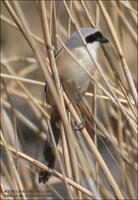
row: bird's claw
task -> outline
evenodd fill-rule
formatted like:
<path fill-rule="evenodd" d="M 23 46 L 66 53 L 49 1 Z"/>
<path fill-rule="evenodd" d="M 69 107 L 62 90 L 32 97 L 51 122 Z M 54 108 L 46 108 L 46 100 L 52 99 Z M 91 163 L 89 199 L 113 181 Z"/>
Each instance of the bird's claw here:
<path fill-rule="evenodd" d="M 74 125 L 74 129 L 75 131 L 79 131 L 83 130 L 83 129 L 85 125 L 85 119 L 82 119 L 82 120 L 78 125 L 75 121 Z"/>

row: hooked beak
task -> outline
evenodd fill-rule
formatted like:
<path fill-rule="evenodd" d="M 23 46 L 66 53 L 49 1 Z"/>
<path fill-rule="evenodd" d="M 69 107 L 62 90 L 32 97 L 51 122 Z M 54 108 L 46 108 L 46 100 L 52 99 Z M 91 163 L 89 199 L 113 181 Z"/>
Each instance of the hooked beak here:
<path fill-rule="evenodd" d="M 102 44 L 109 42 L 109 40 L 107 38 L 103 37 L 101 39 L 100 37 L 98 41 Z"/>

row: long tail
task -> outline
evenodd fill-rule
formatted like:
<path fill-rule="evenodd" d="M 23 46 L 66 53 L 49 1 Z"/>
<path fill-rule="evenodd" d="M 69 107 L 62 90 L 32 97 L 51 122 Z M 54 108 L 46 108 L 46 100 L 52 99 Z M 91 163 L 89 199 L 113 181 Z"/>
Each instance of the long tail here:
<path fill-rule="evenodd" d="M 44 159 L 45 163 L 49 168 L 53 169 L 54 167 L 56 157 L 55 156 L 54 150 L 52 145 L 52 141 L 50 140 L 51 141 L 46 140 L 43 152 Z M 54 136 L 56 144 L 58 144 L 59 139 L 60 135 L 60 131 L 56 124 L 59 120 L 59 119 L 56 113 L 54 112 L 52 112 L 50 122 L 51 126 Z M 39 173 L 39 182 L 43 182 L 43 183 L 47 182 L 50 176 L 50 173 L 47 171 L 43 171 L 42 169 Z"/>

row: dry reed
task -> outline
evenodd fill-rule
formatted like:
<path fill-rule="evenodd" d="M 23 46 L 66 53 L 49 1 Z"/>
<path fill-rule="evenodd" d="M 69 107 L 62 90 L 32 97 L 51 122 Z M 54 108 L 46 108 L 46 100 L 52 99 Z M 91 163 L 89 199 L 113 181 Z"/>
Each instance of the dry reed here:
<path fill-rule="evenodd" d="M 138 102 L 137 91 L 137 71 L 136 67 L 137 61 L 136 55 L 137 47 L 137 11 L 135 8 L 137 1 L 108 1 L 100 0 L 86 1 L 82 0 L 58 1 L 35 0 L 29 1 L 17 1 L 1 0 L 1 42 L 7 33 L 9 38 L 1 46 L 1 98 L 1 138 L 0 142 L 2 155 L 1 162 L 1 199 L 15 199 L 10 192 L 7 197 L 7 190 L 14 190 L 16 195 L 15 198 L 19 200 L 19 190 L 22 199 L 28 199 L 28 193 L 31 194 L 29 198 L 34 199 L 33 192 L 37 192 L 36 194 L 38 199 L 94 199 L 137 199 L 137 192 L 136 177 L 138 169 L 136 158 L 137 154 L 137 106 Z M 70 55 L 87 74 L 91 80 L 93 88 L 86 93 L 78 107 L 74 107 L 61 86 L 57 68 L 55 55 L 61 47 Z M 65 42 L 70 36 L 73 31 L 77 31 L 80 36 L 89 55 L 95 64 L 97 71 L 96 75 L 90 74 L 79 62 L 65 45 Z M 87 44 L 80 31 L 80 27 L 94 27 L 101 30 L 109 38 L 110 42 L 106 47 L 101 48 L 98 61 L 94 60 L 88 48 Z M 40 93 L 44 96 L 46 95 L 44 88 L 47 83 L 61 118 L 60 127 L 61 141 L 57 147 L 50 123 L 50 116 L 52 108 L 44 99 L 40 97 Z M 42 147 L 45 139 L 50 136 L 51 137 L 52 145 L 57 159 L 55 169 L 48 168 L 42 161 Z M 44 185 L 38 183 L 38 173 L 41 169 L 47 171 L 51 174 L 50 180 Z M 84 116 L 86 122 L 83 129 L 75 131 L 72 126 L 72 121 L 79 125 L 81 124 L 82 120 L 80 116 Z M 14 38 L 15 45 L 13 53 L 11 43 Z M 16 39 L 16 37 L 20 37 L 19 45 Z M 63 188 L 62 191 L 56 187 L 58 185 Z M 27 114 L 30 109 L 31 113 Z M 29 153 L 33 150 L 33 154 Z M 43 190 L 43 196 L 41 192 Z"/>

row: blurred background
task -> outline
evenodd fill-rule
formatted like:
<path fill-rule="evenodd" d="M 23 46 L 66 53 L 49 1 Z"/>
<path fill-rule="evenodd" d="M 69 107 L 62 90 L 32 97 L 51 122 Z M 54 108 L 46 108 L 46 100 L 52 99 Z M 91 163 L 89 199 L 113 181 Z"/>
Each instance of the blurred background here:
<path fill-rule="evenodd" d="M 84 98 L 90 108 L 90 113 L 94 118 L 92 127 L 87 130 L 96 147 L 109 169 L 125 199 L 137 199 L 137 145 L 136 141 L 137 137 L 137 108 L 133 92 L 137 87 L 137 1 L 133 0 L 129 1 L 99 1 L 91 0 L 83 1 L 83 0 L 65 1 L 75 22 L 79 28 L 86 27 L 95 27 L 103 33 L 110 41 L 105 47 L 99 50 L 98 59 L 104 75 L 110 86 L 113 90 L 122 107 L 119 105 L 114 96 L 111 98 L 107 94 L 112 95 L 104 80 L 97 74 L 98 85 L 94 84 L 86 94 Z M 2 136 L 1 141 L 1 176 L 2 200 L 6 194 L 5 190 L 10 189 L 18 190 L 23 189 L 29 191 L 34 198 L 33 192 L 43 190 L 46 196 L 41 199 L 69 199 L 67 186 L 64 180 L 51 175 L 47 184 L 38 183 L 38 174 L 40 170 L 40 166 L 34 164 L 31 159 L 22 159 L 17 152 L 19 151 L 32 158 L 43 163 L 43 148 L 45 140 L 49 133 L 46 118 L 36 104 L 41 106 L 43 110 L 50 114 L 51 107 L 46 104 L 45 84 L 46 80 L 37 57 L 30 47 L 29 43 L 26 39 L 8 10 L 8 6 L 1 0 L 1 35 L 0 39 L 1 53 L 1 132 Z M 79 193 L 81 199 L 89 199 L 92 197 L 95 199 L 115 199 L 116 195 L 99 166 L 87 143 L 81 134 L 74 131 L 73 139 L 75 144 L 74 152 L 77 158 L 77 163 L 80 180 L 79 184 L 88 191 Z M 46 15 L 48 19 L 49 31 L 55 54 L 63 47 L 56 38 L 56 33 L 64 43 L 76 29 L 73 24 L 65 6 L 64 1 L 50 1 L 45 1 Z M 44 41 L 39 1 L 25 1 L 8 1 L 8 3 L 19 18 L 20 23 L 27 25 L 33 39 L 39 48 L 42 55 L 48 59 L 47 50 Z M 58 150 L 62 163 L 64 169 L 65 169 L 63 144 L 61 140 L 58 146 Z M 58 160 L 56 160 L 55 170 L 63 174 Z M 74 200 L 76 194 L 73 187 L 68 187 Z M 126 63 L 129 76 L 126 76 L 124 68 Z M 130 75 L 135 85 L 130 87 Z M 38 199 L 42 198 L 39 191 L 36 195 Z M 107 93 L 105 94 L 99 85 L 104 88 Z M 118 54 L 123 51 L 123 62 L 122 57 Z M 27 89 L 23 90 L 20 82 Z M 36 103 L 32 102 L 31 96 Z"/>

